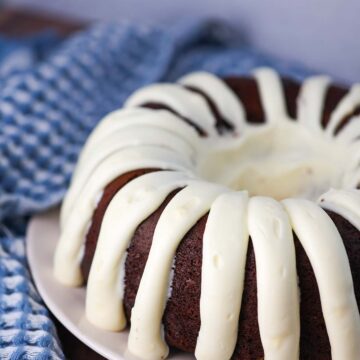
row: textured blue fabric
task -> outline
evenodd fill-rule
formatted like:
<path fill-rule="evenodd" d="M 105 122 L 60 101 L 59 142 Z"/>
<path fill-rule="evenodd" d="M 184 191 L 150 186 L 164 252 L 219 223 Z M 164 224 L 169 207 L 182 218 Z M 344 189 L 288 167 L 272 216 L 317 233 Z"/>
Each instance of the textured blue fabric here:
<path fill-rule="evenodd" d="M 42 37 L 41 41 L 21 41 L 13 42 L 0 37 L 0 359 L 62 359 L 63 355 L 54 326 L 30 279 L 24 251 L 24 236 L 29 216 L 59 203 L 66 189 L 80 149 L 90 131 L 103 115 L 121 106 L 128 95 L 138 88 L 152 82 L 173 80 L 185 73 L 195 70 L 204 69 L 220 75 L 231 74 L 243 74 L 260 65 L 268 65 L 277 68 L 280 72 L 300 78 L 311 73 L 298 66 L 268 57 L 241 43 L 236 45 L 231 39 L 231 31 L 216 23 L 208 21 L 189 21 L 171 28 L 149 27 L 123 23 L 97 25 L 61 43 L 56 38 Z"/>

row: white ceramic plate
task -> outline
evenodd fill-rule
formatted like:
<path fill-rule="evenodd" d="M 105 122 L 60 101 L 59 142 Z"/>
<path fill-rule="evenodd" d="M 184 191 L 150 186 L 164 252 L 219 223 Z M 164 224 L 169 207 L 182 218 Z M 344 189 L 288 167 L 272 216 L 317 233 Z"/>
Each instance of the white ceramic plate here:
<path fill-rule="evenodd" d="M 63 286 L 54 279 L 52 268 L 53 256 L 55 248 L 59 235 L 59 210 L 56 209 L 37 216 L 32 219 L 29 225 L 27 235 L 27 250 L 28 260 L 33 277 L 35 283 L 39 292 L 47 306 L 54 315 L 64 326 L 85 344 L 109 360 L 129 360 L 134 358 L 127 353 L 127 344 L 128 332 L 110 332 L 99 329 L 90 324 L 86 319 L 84 314 L 85 298 L 85 288 L 72 288 Z M 174 360 L 185 360 L 194 359 L 193 356 L 186 354 L 174 354 L 168 357 Z"/>

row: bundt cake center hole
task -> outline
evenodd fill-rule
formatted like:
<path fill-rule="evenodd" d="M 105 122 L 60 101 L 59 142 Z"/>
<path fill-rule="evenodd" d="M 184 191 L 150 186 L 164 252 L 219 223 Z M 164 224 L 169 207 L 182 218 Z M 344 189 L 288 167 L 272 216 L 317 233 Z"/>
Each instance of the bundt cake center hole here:
<path fill-rule="evenodd" d="M 328 139 L 322 134 L 317 134 L 295 123 L 290 123 L 273 126 L 265 125 L 252 126 L 244 135 L 235 139 L 207 140 L 204 150 L 198 165 L 198 170 L 201 175 L 208 180 L 228 186 L 236 190 L 246 190 L 252 195 L 269 196 L 279 200 L 291 197 L 300 197 L 315 200 L 323 193 L 331 188 L 338 188 L 343 186 L 342 182 L 350 154 L 347 148 Z"/>

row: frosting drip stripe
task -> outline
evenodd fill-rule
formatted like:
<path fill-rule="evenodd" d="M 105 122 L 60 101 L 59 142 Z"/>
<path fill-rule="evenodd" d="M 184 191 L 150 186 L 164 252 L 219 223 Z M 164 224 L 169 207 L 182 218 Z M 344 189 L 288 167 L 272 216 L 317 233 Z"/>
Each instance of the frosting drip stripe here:
<path fill-rule="evenodd" d="M 140 176 L 153 172 L 160 171 L 160 169 L 142 169 L 128 172 L 118 177 L 105 187 L 100 200 L 93 214 L 91 224 L 86 235 L 84 256 L 81 261 L 81 270 L 84 277 L 84 282 L 87 283 L 91 265 L 96 248 L 97 241 L 100 231 L 102 220 L 109 204 L 118 191 L 129 182 Z"/>
<path fill-rule="evenodd" d="M 198 94 L 192 93 L 178 85 L 172 84 L 154 84 L 141 89 L 136 92 L 128 98 L 124 105 L 126 108 L 142 106 L 147 103 L 164 104 L 177 113 L 187 119 L 190 119 L 194 122 L 209 135 L 216 135 L 215 126 L 215 120 L 203 97 Z"/>
<path fill-rule="evenodd" d="M 217 130 L 220 134 L 234 130 L 234 126 L 225 118 L 220 113 L 216 105 L 208 95 L 204 92 L 194 87 L 190 86 L 185 86 L 185 88 L 204 97 L 204 99 L 207 103 L 216 120 L 216 125 L 215 125 Z"/>
<path fill-rule="evenodd" d="M 153 212 L 149 217 L 139 224 L 130 243 L 129 247 L 127 251 L 125 266 L 125 279 L 124 300 L 124 307 L 128 321 L 130 322 L 132 309 L 135 303 L 137 293 L 151 247 L 155 230 L 160 217 L 164 210 L 175 195 L 184 188 L 178 188 L 170 193 L 156 211 Z M 172 285 L 172 274 L 170 271 L 170 280 Z M 141 252 L 138 251 L 139 247 L 141 248 Z M 172 286 L 171 291 L 173 291 Z"/>
<path fill-rule="evenodd" d="M 245 266 L 248 242 L 247 219 L 247 210 L 248 194 L 243 192 L 220 195 L 211 206 L 203 238 L 203 249 L 200 309 L 201 325 L 197 341 L 195 353 L 197 359 L 209 360 L 230 359 L 234 351 L 237 338 L 237 332 L 245 272 Z M 226 219 L 222 214 L 227 214 Z"/>
<path fill-rule="evenodd" d="M 331 190 L 321 196 L 319 200 L 320 205 L 324 208 L 340 215 L 350 222 L 354 226 L 360 231 L 360 191 L 352 189 L 348 190 Z"/>
<path fill-rule="evenodd" d="M 176 134 L 180 135 L 194 147 L 196 147 L 198 137 L 195 130 L 187 124 L 179 121 L 176 116 L 167 111 L 154 111 L 150 109 L 138 108 L 129 108 L 114 111 L 103 118 L 92 132 L 87 140 L 79 158 L 74 175 L 75 178 L 80 163 L 82 163 L 84 156 L 94 147 L 98 146 L 97 144 L 109 136 L 114 133 L 130 127 L 143 125 L 147 126 L 151 126 L 173 132 Z"/>
<path fill-rule="evenodd" d="M 68 219 L 76 201 L 81 203 L 82 200 L 81 193 L 86 194 L 87 199 L 93 197 L 92 201 L 96 200 L 95 198 L 105 187 L 109 183 L 114 179 L 123 173 L 132 170 L 153 167 L 163 169 L 171 169 L 174 164 L 176 169 L 179 170 L 181 169 L 189 172 L 192 167 L 191 161 L 175 151 L 157 146 L 143 145 L 135 147 L 125 148 L 113 153 L 108 156 L 92 170 L 90 177 L 83 182 L 78 182 L 78 176 L 74 179 L 62 205 L 61 222 L 62 228 Z M 84 190 L 92 180 L 93 192 L 86 193 Z"/>
<path fill-rule="evenodd" d="M 348 122 L 352 116 L 352 114 L 357 114 L 357 109 L 360 105 L 360 84 L 354 84 L 351 88 L 347 95 L 343 97 L 335 109 L 332 113 L 329 119 L 329 122 L 325 130 L 326 135 L 329 137 L 333 137 L 336 133 L 337 128 L 342 129 L 342 121 Z M 346 120 L 349 115 L 351 117 L 347 120 Z"/>
<path fill-rule="evenodd" d="M 350 112 L 350 113 L 343 118 L 341 122 L 340 121 L 334 130 L 334 135 L 336 135 L 342 131 L 351 121 L 355 116 L 359 116 L 360 114 L 360 105 L 356 107 Z"/>
<path fill-rule="evenodd" d="M 96 164 L 100 162 L 110 154 L 127 147 L 143 145 L 152 145 L 165 147 L 186 154 L 188 158 L 194 157 L 195 147 L 192 143 L 191 138 L 188 141 L 185 137 L 188 131 L 182 131 L 178 129 L 171 130 L 156 124 L 137 123 L 134 118 L 132 124 L 118 129 L 114 126 L 112 132 L 105 137 L 97 138 L 95 146 L 85 148 L 77 165 L 77 170 L 76 179 L 72 182 L 77 181 L 79 176 L 83 175 L 79 172 L 87 168 L 91 168 L 91 164 Z"/>
<path fill-rule="evenodd" d="M 351 118 L 351 122 L 348 123 L 346 127 L 342 128 L 340 132 L 337 135 L 335 140 L 338 142 L 342 142 L 352 146 L 354 147 L 354 151 L 356 151 L 357 146 L 360 139 L 360 113 L 359 116 L 353 117 Z"/>
<path fill-rule="evenodd" d="M 262 68 L 254 70 L 254 76 L 258 84 L 262 102 L 266 117 L 266 121 L 269 123 L 278 123 L 284 121 L 284 119 L 288 118 L 286 111 L 286 107 L 282 85 L 279 75 L 274 71 L 270 69 L 266 68 Z"/>
<path fill-rule="evenodd" d="M 78 162 L 81 161 L 82 156 L 90 149 L 95 146 L 98 141 L 106 137 L 116 131 L 118 124 L 122 129 L 122 123 L 132 121 L 137 118 L 143 118 L 146 114 L 146 110 L 139 108 L 131 108 L 127 109 L 119 109 L 109 113 L 103 118 L 99 122 L 90 134 L 86 141 L 82 150 L 79 157 Z M 78 167 L 78 164 L 75 166 Z"/>
<path fill-rule="evenodd" d="M 59 240 L 55 254 L 54 263 L 54 276 L 61 282 L 70 286 L 77 286 L 82 284 L 83 280 L 80 269 L 81 249 L 92 214 L 97 205 L 97 200 L 99 195 L 108 183 L 109 183 L 120 175 L 135 169 L 150 168 L 181 170 L 186 172 L 186 166 L 177 154 L 168 150 L 155 147 L 143 146 L 140 147 L 127 149 L 112 155 L 105 159 L 96 169 L 85 185 L 75 203 L 69 203 L 69 213 L 65 212 L 64 227 Z"/>
<path fill-rule="evenodd" d="M 105 159 L 115 153 L 131 147 L 146 146 L 156 146 L 163 147 L 181 154 L 184 154 L 186 158 L 193 160 L 195 156 L 194 151 L 189 144 L 181 137 L 169 131 L 151 126 L 141 125 L 143 126 L 135 126 L 123 129 L 123 130 L 112 134 L 98 142 L 96 147 L 92 147 L 83 155 L 82 160 L 78 165 L 79 169 L 77 176 L 72 183 L 72 187 L 69 191 L 70 196 L 76 196 L 81 190 L 90 176 L 99 164 Z"/>
<path fill-rule="evenodd" d="M 360 358 L 360 318 L 355 297 L 349 262 L 342 240 L 334 224 L 324 210 L 311 201 L 298 199 L 286 199 L 283 203 L 290 217 L 291 224 L 309 259 L 315 274 L 319 289 L 323 314 L 331 346 L 332 360 L 339 360 L 348 359 L 355 360 Z"/>
<path fill-rule="evenodd" d="M 189 181 L 188 177 L 181 173 L 163 171 L 149 174 L 139 177 L 123 187 L 112 199 L 104 215 L 99 236 L 95 255 L 92 263 L 87 286 L 86 309 L 87 318 L 94 324 L 104 329 L 115 331 L 121 330 L 127 325 L 122 305 L 124 272 L 120 264 L 124 262 L 125 252 L 138 225 L 159 207 L 169 193 L 177 188 L 182 187 Z M 117 228 L 113 224 L 119 224 Z M 116 271 L 113 269 L 121 269 Z"/>
<path fill-rule="evenodd" d="M 192 120 L 182 115 L 169 106 L 166 105 L 161 103 L 150 102 L 146 102 L 146 103 L 141 104 L 142 107 L 154 110 L 165 110 L 171 113 L 189 125 L 194 128 L 198 135 L 203 136 L 201 137 L 207 136 L 207 134 L 205 130 L 204 130 L 197 124 Z"/>
<path fill-rule="evenodd" d="M 166 302 L 166 294 L 172 262 L 178 245 L 187 232 L 197 221 L 203 215 L 210 209 L 211 204 L 219 194 L 229 191 L 225 188 L 201 182 L 194 182 L 174 196 L 161 215 L 156 227 L 151 248 L 137 294 L 135 302 L 131 315 L 131 324 L 128 347 L 131 353 L 142 358 L 157 359 L 166 357 L 168 353 L 168 348 L 162 336 L 161 321 Z"/>
<path fill-rule="evenodd" d="M 245 119 L 245 113 L 241 103 L 230 88 L 222 80 L 211 74 L 204 72 L 194 72 L 179 79 L 178 82 L 187 88 L 204 96 L 214 115 L 217 120 L 217 127 L 219 131 L 233 130 L 237 133 L 241 133 L 244 127 Z"/>
<path fill-rule="evenodd" d="M 297 285 L 295 250 L 292 233 L 287 214 L 280 203 L 270 198 L 260 197 L 252 197 L 249 202 L 248 221 L 249 232 L 254 248 L 256 264 L 257 281 L 258 317 L 260 334 L 264 350 L 265 359 L 272 360 L 285 360 L 298 359 L 299 355 L 300 324 L 299 311 L 299 297 Z"/>
<path fill-rule="evenodd" d="M 322 131 L 321 124 L 321 118 L 324 110 L 323 108 L 325 95 L 329 85 L 330 79 L 325 76 L 316 76 L 308 79 L 303 82 L 300 93 L 298 103 L 298 121 L 305 126 L 319 133 Z"/>

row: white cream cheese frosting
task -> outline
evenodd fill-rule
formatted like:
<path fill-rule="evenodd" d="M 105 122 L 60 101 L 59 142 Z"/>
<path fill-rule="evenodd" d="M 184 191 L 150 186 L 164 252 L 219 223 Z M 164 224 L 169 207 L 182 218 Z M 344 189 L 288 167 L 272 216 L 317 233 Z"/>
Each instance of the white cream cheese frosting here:
<path fill-rule="evenodd" d="M 258 308 L 258 319 L 261 339 L 264 350 L 265 358 L 269 360 L 285 360 L 298 359 L 299 355 L 300 326 L 299 305 L 299 293 L 297 283 L 295 252 L 292 230 L 287 213 L 280 203 L 271 198 L 261 197 L 251 197 L 248 212 L 248 221 L 249 233 L 253 243 L 256 262 Z"/>
<path fill-rule="evenodd" d="M 142 276 L 134 306 L 131 315 L 131 325 L 128 344 L 130 352 L 142 358 L 156 359 L 163 358 L 168 354 L 168 348 L 161 335 L 161 321 L 165 305 L 168 280 L 173 258 L 180 242 L 190 228 L 206 213 L 217 196 L 231 190 L 221 186 L 200 181 L 192 181 L 189 185 L 179 192 L 170 202 L 161 215 L 155 230 L 152 244 L 146 265 Z"/>
<path fill-rule="evenodd" d="M 329 137 L 334 137 L 335 135 L 334 133 L 337 127 L 344 117 L 351 114 L 359 106 L 360 100 L 360 84 L 354 84 L 351 88 L 347 95 L 343 98 L 330 116 L 329 123 L 325 130 L 325 134 Z"/>
<path fill-rule="evenodd" d="M 283 203 L 289 215 L 292 227 L 300 241 L 311 263 L 319 289 L 323 314 L 331 346 L 332 360 L 355 359 L 360 359 L 360 317 L 354 293 L 353 283 L 349 263 L 343 242 L 336 227 L 324 210 L 313 202 L 301 199 L 285 199 Z"/>
<path fill-rule="evenodd" d="M 207 95 L 219 108 L 220 113 L 233 125 L 235 134 L 236 133 L 240 134 L 245 126 L 245 112 L 243 107 L 234 94 L 224 83 L 221 79 L 207 72 L 195 72 L 187 75 L 179 79 L 178 82 L 183 85 L 192 87 L 201 91 Z"/>
<path fill-rule="evenodd" d="M 247 223 L 247 216 L 248 194 L 244 192 L 230 192 L 218 196 L 211 206 L 203 238 L 203 252 L 200 309 L 201 324 L 195 351 L 196 358 L 200 360 L 208 360 L 227 359 L 231 357 L 236 343 L 239 317 L 245 272 L 246 257 L 249 237 Z"/>
<path fill-rule="evenodd" d="M 315 131 L 317 133 L 321 133 L 322 130 L 321 125 L 321 120 L 326 92 L 329 86 L 330 82 L 330 78 L 326 76 L 314 76 L 304 81 L 299 94 L 297 108 L 297 116 L 298 122 L 305 126 L 307 129 Z"/>
<path fill-rule="evenodd" d="M 162 103 L 167 105 L 173 109 L 177 113 L 186 118 L 194 121 L 199 127 L 204 129 L 209 134 L 213 135 L 216 133 L 215 128 L 215 119 L 210 110 L 204 98 L 198 94 L 187 90 L 174 84 L 154 84 L 139 90 L 129 97 L 124 106 L 129 107 L 140 106 L 147 103 Z"/>
<path fill-rule="evenodd" d="M 127 248 L 138 225 L 154 212 L 161 204 L 170 192 L 189 183 L 189 177 L 182 173 L 174 171 L 162 171 L 147 174 L 136 179 L 123 187 L 114 197 L 105 212 L 98 240 L 96 253 L 94 257 L 87 284 L 86 305 L 87 318 L 94 324 L 107 330 L 117 331 L 125 328 L 126 322 L 122 306 L 122 299 L 123 289 L 119 289 L 119 283 L 122 288 L 124 274 L 112 271 L 114 269 L 119 269 L 121 263 L 124 259 Z M 120 217 L 121 227 L 113 227 Z"/>
<path fill-rule="evenodd" d="M 340 190 L 331 189 L 320 197 L 319 202 L 322 208 L 332 211 L 340 215 L 347 220 L 360 231 L 360 191 L 353 189 L 338 189 Z"/>
<path fill-rule="evenodd" d="M 169 352 L 163 336 L 162 319 L 168 295 L 168 290 L 176 249 L 184 236 L 203 215 L 209 213 L 203 238 L 203 251 L 200 308 L 201 325 L 195 351 L 198 360 L 229 360 L 235 349 L 245 273 L 246 256 L 250 237 L 253 244 L 257 271 L 258 315 L 259 328 L 265 360 L 299 359 L 300 318 L 299 309 L 301 298 L 298 287 L 293 232 L 297 235 L 311 263 L 319 288 L 323 314 L 331 346 L 332 358 L 336 360 L 360 360 L 360 321 L 349 263 L 342 240 L 334 224 L 322 208 L 336 212 L 360 230 L 359 149 L 360 125 L 355 116 L 336 134 L 341 121 L 360 107 L 360 85 L 354 85 L 335 108 L 325 129 L 320 125 L 329 78 L 322 75 L 305 80 L 299 92 L 296 120 L 289 117 L 280 76 L 272 69 L 262 68 L 254 71 L 266 119 L 264 124 L 248 124 L 242 103 L 222 80 L 211 74 L 200 72 L 181 77 L 178 84 L 154 84 L 139 90 L 128 99 L 124 108 L 107 115 L 94 130 L 84 147 L 61 210 L 61 233 L 54 260 L 54 273 L 57 280 L 68 286 L 80 286 L 83 281 L 80 266 L 85 237 L 100 195 L 110 182 L 129 171 L 150 168 L 157 171 L 140 176 L 123 186 L 112 198 L 105 212 L 87 285 L 86 316 L 94 325 L 107 330 L 120 331 L 127 325 L 122 303 L 124 288 L 124 265 L 127 249 L 139 224 L 155 211 L 172 191 L 181 189 L 166 206 L 156 226 L 151 248 L 132 311 L 128 350 L 141 359 L 164 359 Z M 215 118 L 204 97 L 184 87 L 188 86 L 206 94 L 215 104 L 222 117 L 235 127 L 233 136 L 221 136 L 217 131 Z M 175 112 L 138 107 L 149 103 L 164 104 Z M 183 121 L 177 114 L 186 118 L 205 132 L 208 136 L 200 136 L 191 125 Z"/>

